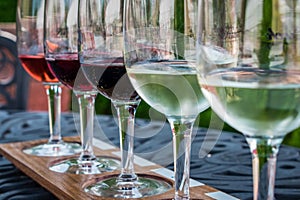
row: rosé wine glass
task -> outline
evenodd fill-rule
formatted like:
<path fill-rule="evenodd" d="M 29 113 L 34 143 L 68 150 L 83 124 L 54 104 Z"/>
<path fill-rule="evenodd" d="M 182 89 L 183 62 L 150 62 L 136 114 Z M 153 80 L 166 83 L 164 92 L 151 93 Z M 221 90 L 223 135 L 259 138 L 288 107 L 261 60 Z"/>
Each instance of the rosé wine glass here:
<path fill-rule="evenodd" d="M 44 13 L 44 0 L 37 1 L 31 0 L 18 0 L 17 13 L 17 39 L 18 55 L 23 67 L 31 77 L 38 81 L 43 83 L 47 95 L 48 101 L 49 124 L 50 132 L 50 137 L 47 143 L 31 147 L 23 150 L 25 153 L 40 156 L 62 156 L 71 155 L 80 152 L 80 145 L 76 143 L 67 143 L 62 140 L 61 131 L 61 93 L 62 91 L 60 82 L 51 72 L 46 62 L 43 49 L 43 35 Z"/>

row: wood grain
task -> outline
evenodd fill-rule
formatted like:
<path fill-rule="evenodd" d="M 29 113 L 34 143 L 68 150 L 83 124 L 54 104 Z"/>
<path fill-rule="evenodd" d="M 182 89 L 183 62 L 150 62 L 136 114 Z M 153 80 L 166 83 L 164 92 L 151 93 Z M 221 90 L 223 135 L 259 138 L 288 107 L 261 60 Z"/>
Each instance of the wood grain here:
<path fill-rule="evenodd" d="M 105 173 L 97 175 L 87 175 L 65 174 L 54 172 L 48 169 L 51 164 L 67 157 L 41 157 L 25 154 L 22 150 L 34 145 L 46 142 L 46 140 L 38 140 L 34 141 L 0 144 L 0 153 L 13 163 L 18 168 L 23 171 L 26 175 L 30 177 L 56 196 L 61 200 L 86 199 L 109 200 L 115 198 L 107 198 L 94 196 L 84 192 L 84 189 L 88 184 L 119 173 L 118 171 Z M 204 193 L 217 191 L 217 190 L 204 184 L 204 186 L 191 187 L 191 199 L 214 200 L 206 195 Z M 167 179 L 148 170 L 157 168 L 161 168 L 161 166 L 141 167 L 137 165 L 135 167 L 137 174 L 153 175 L 158 178 Z M 146 200 L 159 199 L 167 200 L 173 198 L 174 192 L 175 191 L 171 190 L 163 194 L 155 196 L 142 198 Z M 117 158 L 111 153 L 119 149 L 109 150 L 101 150 L 97 148 L 94 148 L 96 156 L 109 156 Z M 69 137 L 63 139 L 66 141 L 75 142 L 79 142 L 79 137 Z M 169 181 L 173 183 L 171 180 L 166 180 Z"/>

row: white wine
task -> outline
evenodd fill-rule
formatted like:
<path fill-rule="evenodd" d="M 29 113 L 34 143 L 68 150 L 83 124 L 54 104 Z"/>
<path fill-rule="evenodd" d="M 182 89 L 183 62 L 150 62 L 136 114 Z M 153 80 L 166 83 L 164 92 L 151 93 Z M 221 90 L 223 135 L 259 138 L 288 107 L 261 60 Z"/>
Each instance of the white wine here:
<path fill-rule="evenodd" d="M 150 62 L 137 63 L 126 70 L 134 87 L 141 97 L 152 107 L 167 116 L 180 117 L 196 117 L 201 112 L 208 108 L 208 103 L 204 97 L 199 86 L 195 69 L 193 64 L 186 61 L 148 61 Z"/>
<path fill-rule="evenodd" d="M 266 137 L 283 136 L 300 125 L 300 77 L 298 73 L 281 70 L 263 70 L 247 68 L 235 68 L 237 69 L 224 70 L 206 75 L 205 80 L 201 79 L 202 90 L 214 111 L 230 125 L 246 135 L 251 136 L 259 136 Z"/>

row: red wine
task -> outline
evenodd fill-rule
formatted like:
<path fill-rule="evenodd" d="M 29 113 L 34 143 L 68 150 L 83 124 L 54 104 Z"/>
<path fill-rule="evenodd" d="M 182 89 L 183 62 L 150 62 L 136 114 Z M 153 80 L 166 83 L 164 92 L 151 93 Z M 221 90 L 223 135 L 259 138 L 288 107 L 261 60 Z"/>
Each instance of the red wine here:
<path fill-rule="evenodd" d="M 19 58 L 23 67 L 31 77 L 38 81 L 43 82 L 58 82 L 58 80 L 52 73 L 49 68 L 45 59 L 44 55 L 19 55 Z"/>
<path fill-rule="evenodd" d="M 123 60 L 123 58 L 119 58 L 115 59 L 96 61 L 92 61 L 82 64 L 83 70 L 88 79 L 95 85 L 100 93 L 104 96 L 112 100 L 126 101 L 139 99 L 138 95 L 131 84 L 129 80 Z"/>
<path fill-rule="evenodd" d="M 80 65 L 77 54 L 61 54 L 59 55 L 55 55 L 55 57 L 51 58 L 47 58 L 47 59 L 50 69 L 55 75 L 61 83 L 68 87 L 68 88 L 73 89 L 75 81 Z"/>

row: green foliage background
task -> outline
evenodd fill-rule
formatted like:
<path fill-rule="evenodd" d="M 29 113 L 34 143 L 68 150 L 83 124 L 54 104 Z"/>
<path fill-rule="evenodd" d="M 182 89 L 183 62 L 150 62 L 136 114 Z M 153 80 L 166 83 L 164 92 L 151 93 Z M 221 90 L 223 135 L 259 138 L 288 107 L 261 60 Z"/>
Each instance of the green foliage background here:
<path fill-rule="evenodd" d="M 0 0 L 0 23 L 7 22 L 15 22 L 16 20 L 16 12 L 17 0 Z M 112 114 L 111 104 L 109 100 L 105 98 L 100 95 L 98 95 L 96 99 L 96 113 L 99 114 Z M 299 128 L 289 134 L 285 137 L 284 144 L 291 145 L 291 146 L 300 147 L 300 128 Z M 139 107 L 138 108 L 136 116 L 139 118 L 145 118 L 145 119 L 149 118 L 149 112 L 150 106 L 143 101 L 142 101 Z M 209 109 L 204 112 L 200 114 L 200 119 L 199 125 L 202 127 L 208 127 L 209 125 L 210 120 L 211 116 L 211 109 Z M 237 132 L 236 130 L 224 123 L 224 125 L 223 130 Z M 156 114 L 161 116 L 161 114 L 157 112 Z M 153 109 L 150 111 L 153 112 Z"/>
<path fill-rule="evenodd" d="M 0 22 L 15 22 L 16 16 L 16 12 L 17 0 L 0 0 Z"/>

